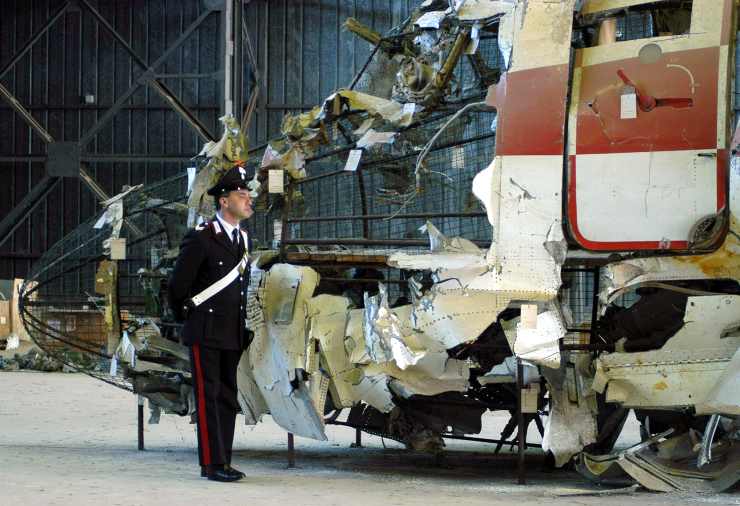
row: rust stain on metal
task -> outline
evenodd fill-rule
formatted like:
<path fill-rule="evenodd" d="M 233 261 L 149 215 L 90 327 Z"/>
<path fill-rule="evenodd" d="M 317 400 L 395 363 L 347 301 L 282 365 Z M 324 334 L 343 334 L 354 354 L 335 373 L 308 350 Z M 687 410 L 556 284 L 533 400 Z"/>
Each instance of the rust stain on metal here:
<path fill-rule="evenodd" d="M 654 385 L 654 389 L 657 390 L 663 391 L 668 389 L 668 385 L 664 381 L 660 381 L 662 382 L 659 382 Z"/>

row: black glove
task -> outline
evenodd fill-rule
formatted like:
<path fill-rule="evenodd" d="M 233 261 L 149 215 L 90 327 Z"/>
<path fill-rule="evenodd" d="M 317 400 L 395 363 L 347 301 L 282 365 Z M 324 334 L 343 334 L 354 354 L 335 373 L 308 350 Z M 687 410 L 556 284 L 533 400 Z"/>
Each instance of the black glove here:
<path fill-rule="evenodd" d="M 197 306 L 193 303 L 192 299 L 189 298 L 184 301 L 181 312 L 183 320 L 187 320 L 190 315 L 194 312 Z"/>

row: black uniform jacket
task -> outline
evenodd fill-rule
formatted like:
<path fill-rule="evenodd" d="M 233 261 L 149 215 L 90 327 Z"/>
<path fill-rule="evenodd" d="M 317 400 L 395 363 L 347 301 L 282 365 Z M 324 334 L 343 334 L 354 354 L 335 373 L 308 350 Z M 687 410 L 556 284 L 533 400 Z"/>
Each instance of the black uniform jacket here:
<path fill-rule="evenodd" d="M 183 321 L 185 317 L 183 309 L 186 301 L 225 276 L 235 266 L 240 262 L 244 252 L 244 241 L 242 236 L 239 249 L 227 235 L 215 218 L 191 230 L 184 237 L 175 266 L 168 284 L 170 305 L 178 321 Z M 221 291 L 187 313 L 181 335 L 183 343 L 187 345 L 199 344 L 210 348 L 230 350 L 241 350 L 246 348 L 251 340 L 251 332 L 247 331 L 245 325 L 246 294 L 249 281 L 249 264 L 243 274 Z M 251 250 L 251 237 L 247 246 Z"/>

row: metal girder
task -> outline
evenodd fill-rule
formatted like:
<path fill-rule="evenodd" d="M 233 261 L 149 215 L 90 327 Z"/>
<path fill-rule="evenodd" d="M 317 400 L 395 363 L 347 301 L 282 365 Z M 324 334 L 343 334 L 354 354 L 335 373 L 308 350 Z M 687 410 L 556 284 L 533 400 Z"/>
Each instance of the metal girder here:
<path fill-rule="evenodd" d="M 17 99 L 10 91 L 1 84 L 0 85 L 0 94 L 9 104 L 39 136 L 41 136 L 46 143 L 54 142 L 51 136 L 46 130 Z"/>
<path fill-rule="evenodd" d="M 197 117 L 193 115 L 165 85 L 154 77 L 154 68 L 163 62 L 165 58 L 181 44 L 213 11 L 206 11 L 184 31 L 178 39 L 150 67 L 147 63 L 100 13 L 86 0 L 79 0 L 80 5 L 87 9 L 99 23 L 107 29 L 115 39 L 129 54 L 136 63 L 146 71 L 145 76 L 152 78 L 147 83 L 174 109 L 204 140 L 215 141 L 215 137 L 210 132 L 200 121 Z M 83 138 L 89 141 L 89 133 Z"/>
<path fill-rule="evenodd" d="M 11 237 L 13 233 L 23 222 L 25 218 L 54 187 L 61 178 L 52 177 L 45 175 L 41 181 L 35 185 L 31 190 L 0 222 L 0 247 Z"/>
<path fill-rule="evenodd" d="M 107 154 L 87 153 L 80 156 L 80 161 L 93 163 L 100 162 L 162 162 L 166 163 L 171 162 L 182 162 L 191 160 L 193 158 L 192 154 L 153 155 L 139 154 Z M 2 154 L 0 157 L 0 162 L 20 163 L 27 162 L 44 162 L 48 159 L 46 154 L 30 154 L 22 155 Z"/>
<path fill-rule="evenodd" d="M 84 148 L 94 137 L 126 103 L 130 99 L 141 84 L 148 84 L 205 140 L 214 142 L 215 138 L 208 130 L 155 74 L 154 69 L 163 63 L 205 20 L 214 10 L 208 10 L 201 14 L 172 44 L 151 66 L 135 52 L 131 46 L 101 14 L 86 0 L 74 0 L 65 2 L 10 60 L 0 71 L 0 79 L 8 72 L 59 19 L 63 17 L 73 3 L 77 6 L 83 7 L 102 25 L 107 29 L 118 43 L 129 53 L 132 58 L 145 72 L 133 86 L 123 94 L 88 132 L 79 141 L 80 148 Z M 4 244 L 30 213 L 49 193 L 60 178 L 47 175 L 0 221 L 0 245 Z M 47 144 L 55 141 L 50 134 L 15 97 L 12 92 L 0 84 L 0 95 Z M 99 200 L 105 200 L 110 198 L 88 173 L 82 164 L 80 170 L 80 177 Z M 133 159 L 136 155 L 92 155 L 83 153 L 80 159 L 88 161 L 116 161 L 124 158 L 128 160 Z M 32 155 L 20 156 L 11 155 L 0 157 L 1 162 L 45 162 L 49 157 Z M 180 161 L 191 157 L 155 157 L 160 161 Z M 145 154 L 136 159 L 150 159 Z"/>
<path fill-rule="evenodd" d="M 2 79 L 16 63 L 22 59 L 23 57 L 32 47 L 49 29 L 56 21 L 62 17 L 70 5 L 70 1 L 66 1 L 47 21 L 29 40 L 11 59 L 0 72 L 0 79 Z"/>

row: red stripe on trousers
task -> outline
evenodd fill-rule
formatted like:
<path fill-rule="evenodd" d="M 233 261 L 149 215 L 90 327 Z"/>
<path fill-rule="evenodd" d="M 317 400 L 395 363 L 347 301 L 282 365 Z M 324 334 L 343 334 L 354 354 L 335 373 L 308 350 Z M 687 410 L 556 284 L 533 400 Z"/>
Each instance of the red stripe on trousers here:
<path fill-rule="evenodd" d="M 203 465 L 211 465 L 211 456 L 208 433 L 203 378 L 200 357 L 200 349 L 198 344 L 193 344 L 193 353 L 195 362 L 194 366 L 197 377 L 198 401 L 198 413 L 197 420 L 199 425 L 200 431 L 201 446 L 203 455 Z"/>

